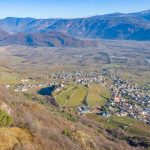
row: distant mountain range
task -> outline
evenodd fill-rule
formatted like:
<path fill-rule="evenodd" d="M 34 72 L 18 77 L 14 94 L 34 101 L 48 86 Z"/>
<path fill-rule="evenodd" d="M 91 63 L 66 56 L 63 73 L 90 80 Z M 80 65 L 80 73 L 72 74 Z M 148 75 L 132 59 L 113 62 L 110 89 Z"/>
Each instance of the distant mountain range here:
<path fill-rule="evenodd" d="M 4 19 L 0 19 L 0 44 L 17 44 L 38 45 L 42 45 L 57 46 L 56 42 L 60 43 L 57 45 L 69 46 L 72 44 L 79 47 L 80 43 L 85 43 L 81 46 L 86 46 L 86 43 L 92 43 L 92 47 L 96 43 L 90 42 L 86 40 L 79 40 L 79 38 L 102 39 L 108 39 L 131 40 L 138 40 L 145 41 L 150 40 L 150 10 L 146 11 L 135 13 L 126 14 L 118 13 L 96 16 L 86 18 L 68 19 L 45 19 L 23 18 L 17 18 L 9 17 Z M 75 42 L 79 42 L 79 44 L 73 44 Z M 61 40 L 59 39 L 61 35 Z M 54 37 L 54 41 L 52 40 Z M 57 34 L 55 34 L 58 33 L 58 37 Z"/>

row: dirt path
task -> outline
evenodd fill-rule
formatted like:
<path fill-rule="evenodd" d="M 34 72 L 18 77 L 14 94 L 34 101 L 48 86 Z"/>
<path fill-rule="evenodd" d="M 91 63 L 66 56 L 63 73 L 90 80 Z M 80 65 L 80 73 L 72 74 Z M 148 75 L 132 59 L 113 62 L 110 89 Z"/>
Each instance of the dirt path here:
<path fill-rule="evenodd" d="M 67 99 L 67 100 L 63 106 L 65 106 L 66 105 L 69 100 L 70 102 L 70 100 L 74 94 L 77 90 L 78 89 L 75 89 L 72 94 L 71 94 L 69 99 Z"/>

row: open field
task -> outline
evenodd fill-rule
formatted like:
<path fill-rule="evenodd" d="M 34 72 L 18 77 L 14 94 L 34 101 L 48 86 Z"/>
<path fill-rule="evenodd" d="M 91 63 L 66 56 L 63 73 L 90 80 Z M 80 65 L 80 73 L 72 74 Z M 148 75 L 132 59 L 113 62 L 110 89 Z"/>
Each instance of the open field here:
<path fill-rule="evenodd" d="M 72 94 L 70 98 L 65 105 L 67 107 L 75 107 L 82 104 L 86 95 L 87 95 L 87 88 L 83 86 L 79 85 L 77 88 Z"/>
<path fill-rule="evenodd" d="M 150 72 L 148 71 L 139 71 L 141 70 L 137 71 L 133 71 L 125 70 L 127 71 L 123 71 L 121 72 L 122 76 L 122 79 L 127 80 L 132 78 L 134 82 L 134 83 L 138 84 L 140 86 L 147 87 L 147 83 L 150 83 Z"/>
<path fill-rule="evenodd" d="M 4 67 L 0 66 L 0 84 L 15 84 L 19 82 L 17 79 L 18 77 L 17 78 L 17 73 L 15 73 L 15 71 L 9 68 Z"/>
<path fill-rule="evenodd" d="M 64 90 L 61 92 L 56 96 L 55 97 L 57 101 L 58 104 L 62 106 L 71 107 L 75 107 L 81 104 L 82 104 L 83 101 L 87 93 L 87 88 L 83 86 L 79 85 L 73 85 L 70 87 L 69 85 L 68 88 L 65 90 Z"/>
<path fill-rule="evenodd" d="M 90 85 L 89 89 L 88 90 L 88 103 L 90 107 L 97 106 L 103 106 L 106 100 L 106 99 L 110 97 L 110 93 L 108 89 L 106 87 L 94 84 L 95 85 Z"/>
<path fill-rule="evenodd" d="M 107 120 L 109 121 L 105 123 L 105 126 L 112 128 L 116 128 L 120 126 L 128 126 L 127 131 L 129 133 L 134 135 L 143 136 L 150 137 L 150 126 L 148 125 L 146 125 L 137 121 L 137 120 L 127 117 L 121 117 L 115 116 L 111 116 L 109 120 Z"/>
<path fill-rule="evenodd" d="M 115 68 L 121 71 L 129 71 L 142 72 L 149 71 L 149 65 L 145 64 L 145 60 L 150 56 L 149 48 L 150 46 L 150 42 L 123 41 L 112 41 L 102 40 L 100 48 L 61 48 L 43 47 L 39 47 L 33 48 L 35 47 L 17 46 L 6 46 L 0 47 L 0 66 L 5 65 L 9 67 L 14 68 L 20 71 L 30 73 L 40 72 L 42 73 L 53 72 L 63 70 L 85 70 L 89 71 L 94 70 L 98 70 L 102 67 L 113 69 Z M 111 59 L 111 64 L 104 60 L 100 53 L 106 53 Z M 124 58 L 128 61 L 122 62 L 114 60 L 115 57 L 120 58 Z"/>
<path fill-rule="evenodd" d="M 75 91 L 77 86 L 71 86 L 73 87 L 69 87 L 65 90 L 64 90 L 55 97 L 57 101 L 58 104 L 62 106 L 70 99 L 70 97 L 74 91 Z"/>
<path fill-rule="evenodd" d="M 114 129 L 122 126 L 127 126 L 127 132 L 132 135 L 142 136 L 149 137 L 150 137 L 150 126 L 148 125 L 146 125 L 137 121 L 137 120 L 127 117 L 117 116 L 111 116 L 110 118 L 106 118 L 95 114 L 86 114 L 87 118 L 91 119 L 95 121 L 99 122 L 106 128 Z"/>
<path fill-rule="evenodd" d="M 88 104 L 91 108 L 94 107 L 103 106 L 106 100 L 106 98 L 109 98 L 110 94 L 108 89 L 106 87 L 94 84 L 93 85 L 89 85 L 91 86 L 87 88 L 85 87 L 80 85 L 76 85 L 68 86 L 68 88 L 67 88 L 59 93 L 60 94 L 56 94 L 54 93 L 56 99 L 59 105 L 60 104 L 62 106 L 71 107 L 75 107 L 81 104 L 82 104 L 83 101 L 87 93 L 87 100 Z"/>
<path fill-rule="evenodd" d="M 136 120 L 128 117 L 116 116 L 111 116 L 107 121 L 105 124 L 107 128 L 116 128 L 120 126 L 120 125 L 127 126 L 131 126 L 136 122 L 138 122 Z"/>

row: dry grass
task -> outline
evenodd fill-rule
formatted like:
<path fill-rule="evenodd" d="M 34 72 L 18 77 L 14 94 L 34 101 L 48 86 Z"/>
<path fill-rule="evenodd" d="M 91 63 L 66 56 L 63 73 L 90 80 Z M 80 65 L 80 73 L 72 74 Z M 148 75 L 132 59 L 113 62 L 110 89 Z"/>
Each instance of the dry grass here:
<path fill-rule="evenodd" d="M 18 128 L 0 128 L 0 149 L 3 150 L 13 149 L 17 146 L 23 145 L 27 147 L 30 147 L 33 143 L 33 139 L 31 134 L 26 130 Z"/>
<path fill-rule="evenodd" d="M 60 117 L 59 113 L 50 111 L 49 109 L 50 108 L 43 105 L 32 102 L 21 97 L 16 94 L 10 93 L 2 87 L 0 87 L 0 99 L 6 103 L 12 109 L 11 116 L 13 117 L 14 121 L 13 127 L 14 126 L 19 128 L 8 128 L 8 140 L 10 137 L 10 143 L 15 143 L 17 142 L 14 137 L 18 137 L 20 142 L 23 143 L 29 143 L 29 147 L 28 144 L 17 144 L 16 146 L 16 150 L 72 150 L 83 150 L 84 148 L 82 147 L 88 147 L 88 150 L 93 150 L 93 147 L 89 147 L 86 142 L 81 142 L 73 139 L 69 137 L 62 134 L 62 131 L 66 128 L 67 128 L 73 132 L 79 130 L 86 134 L 84 141 L 88 136 L 90 140 L 94 141 L 95 148 L 94 146 L 94 150 L 101 149 L 124 150 L 124 148 L 131 150 L 133 148 L 129 147 L 125 142 L 124 146 L 120 141 L 117 141 L 117 145 L 116 147 L 116 143 L 107 138 L 102 134 L 101 133 L 97 133 L 98 127 L 98 125 L 94 127 L 87 127 L 84 123 L 80 122 L 72 122 L 67 120 L 67 119 Z M 4 134 L 6 133 L 4 128 L 2 130 L 1 128 L 2 133 L 0 134 Z M 14 129 L 18 131 L 14 133 Z M 90 126 L 94 125 L 94 123 L 93 122 Z M 2 143 L 2 140 L 0 140 L 0 143 Z M 9 147 L 10 150 L 13 148 Z"/>

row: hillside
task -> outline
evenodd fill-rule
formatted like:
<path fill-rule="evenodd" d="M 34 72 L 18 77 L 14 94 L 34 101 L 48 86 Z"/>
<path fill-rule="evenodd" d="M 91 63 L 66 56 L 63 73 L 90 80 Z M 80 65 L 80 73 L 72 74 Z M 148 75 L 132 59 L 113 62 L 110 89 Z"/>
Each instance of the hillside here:
<path fill-rule="evenodd" d="M 80 40 L 76 38 L 66 35 L 62 33 L 54 32 L 48 32 L 46 33 L 34 33 L 30 34 L 24 33 L 11 34 L 1 33 L 3 34 L 0 38 L 0 45 L 18 45 L 35 46 L 41 46 L 58 47 L 97 47 L 99 46 L 99 42 L 98 41 L 86 40 Z"/>
<path fill-rule="evenodd" d="M 87 18 L 67 19 L 45 19 L 23 18 L 16 18 L 10 17 L 3 19 L 0 20 L 0 27 L 1 29 L 10 33 L 17 33 L 21 32 L 28 33 L 43 32 L 45 33 L 53 31 L 61 32 L 72 36 L 83 38 L 88 38 L 109 39 L 114 39 L 135 40 L 150 40 L 150 10 L 146 11 L 135 13 L 126 14 L 118 13 L 96 16 Z"/>
<path fill-rule="evenodd" d="M 1 30 L 0 31 L 0 40 L 2 40 L 10 35 L 8 32 Z"/>
<path fill-rule="evenodd" d="M 5 88 L 1 86 L 0 89 L 0 108 L 4 111 L 8 113 L 13 119 L 13 123 L 9 127 L 5 126 L 6 127 L 0 127 L 0 135 L 2 135 L 0 139 L 0 145 L 3 150 L 12 149 L 16 150 L 19 149 L 42 150 L 75 150 L 73 149 L 80 150 L 88 150 L 109 149 L 117 150 L 129 149 L 127 150 L 133 149 L 137 149 L 130 146 L 126 143 L 117 139 L 114 141 L 108 136 L 100 125 L 84 119 L 84 120 L 73 122 L 68 118 L 65 117 L 66 115 L 61 114 L 55 109 L 49 105 L 42 105 L 25 99 L 25 97 L 20 96 L 11 92 L 8 92 Z M 101 130 L 101 133 L 96 131 Z"/>

